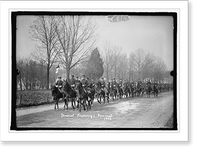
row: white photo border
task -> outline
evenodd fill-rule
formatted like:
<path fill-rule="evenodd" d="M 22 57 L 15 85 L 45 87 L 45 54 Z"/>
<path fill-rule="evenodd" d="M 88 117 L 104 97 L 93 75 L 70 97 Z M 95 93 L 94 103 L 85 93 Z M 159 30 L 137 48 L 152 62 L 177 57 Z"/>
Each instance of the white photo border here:
<path fill-rule="evenodd" d="M 1 129 L 1 141 L 188 141 L 188 76 L 188 1 L 123 1 L 79 1 L 72 2 L 58 1 L 60 2 L 49 1 L 47 6 L 47 1 L 29 1 L 31 2 L 23 1 L 1 1 L 0 4 L 0 24 L 1 34 L 0 38 L 1 56 L 1 73 L 6 75 L 1 75 L 1 101 L 0 105 Z M 11 11 L 73 11 L 106 11 L 143 12 L 177 12 L 177 88 L 177 109 L 178 131 L 107 131 L 14 131 L 10 131 L 11 109 L 11 61 Z M 62 7 L 66 5 L 66 9 Z"/>

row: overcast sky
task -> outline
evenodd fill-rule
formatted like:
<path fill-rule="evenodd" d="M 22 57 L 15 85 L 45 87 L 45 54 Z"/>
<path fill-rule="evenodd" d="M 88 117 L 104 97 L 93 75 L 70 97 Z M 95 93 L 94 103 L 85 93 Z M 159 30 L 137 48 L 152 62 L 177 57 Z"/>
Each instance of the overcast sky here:
<path fill-rule="evenodd" d="M 93 16 L 93 18 L 97 24 L 98 29 L 97 30 L 98 35 L 99 33 L 99 38 L 97 43 L 97 47 L 101 49 L 105 41 L 109 41 L 113 45 L 121 47 L 123 52 L 129 55 L 133 51 L 135 51 L 140 48 L 144 49 L 145 51 L 153 53 L 156 56 L 162 58 L 165 62 L 169 70 L 173 70 L 173 18 L 165 16 L 131 16 L 130 20 L 121 22 L 111 22 L 107 20 L 105 16 Z M 30 25 L 36 18 L 35 16 L 18 16 L 17 19 L 17 58 L 22 57 L 28 57 L 34 50 L 35 42 L 30 39 L 29 29 Z"/>

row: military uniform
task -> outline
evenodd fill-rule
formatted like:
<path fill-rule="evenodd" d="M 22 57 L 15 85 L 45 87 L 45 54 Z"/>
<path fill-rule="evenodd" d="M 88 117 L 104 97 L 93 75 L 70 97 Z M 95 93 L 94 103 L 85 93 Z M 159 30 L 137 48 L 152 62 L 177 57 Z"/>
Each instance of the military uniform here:
<path fill-rule="evenodd" d="M 91 82 L 88 82 L 88 87 L 91 89 L 95 87 L 95 85 L 93 81 L 89 81 Z"/>
<path fill-rule="evenodd" d="M 105 88 L 106 84 L 104 80 L 102 80 L 100 81 L 101 85 L 101 88 Z"/>
<path fill-rule="evenodd" d="M 88 87 L 88 82 L 86 78 L 83 78 L 81 81 L 83 87 L 86 88 Z"/>
<path fill-rule="evenodd" d="M 61 78 L 57 80 L 56 81 L 55 86 L 58 88 L 61 93 L 62 93 L 61 89 L 63 88 L 63 80 L 62 82 Z"/>
<path fill-rule="evenodd" d="M 123 84 L 121 80 L 120 79 L 119 86 L 121 89 L 123 85 Z"/>
<path fill-rule="evenodd" d="M 60 88 L 64 87 L 63 86 L 63 81 L 61 80 L 57 80 L 55 85 Z"/>
<path fill-rule="evenodd" d="M 74 88 L 76 83 L 76 80 L 73 76 L 70 80 L 70 85 L 73 89 Z"/>
<path fill-rule="evenodd" d="M 149 80 L 147 83 L 147 86 L 150 86 L 151 84 L 151 82 Z"/>

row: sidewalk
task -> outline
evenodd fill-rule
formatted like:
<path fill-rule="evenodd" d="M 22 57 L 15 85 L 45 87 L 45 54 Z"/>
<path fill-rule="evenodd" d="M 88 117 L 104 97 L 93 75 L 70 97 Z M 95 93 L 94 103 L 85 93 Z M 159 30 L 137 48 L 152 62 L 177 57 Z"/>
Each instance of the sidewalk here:
<path fill-rule="evenodd" d="M 28 107 L 20 108 L 16 109 L 16 114 L 17 118 L 18 116 L 22 116 L 24 115 L 36 113 L 45 111 L 49 110 L 53 110 L 54 108 L 55 103 L 51 103 L 53 104 L 47 104 L 36 106 Z M 62 109 L 64 108 L 64 102 L 59 102 L 59 108 Z M 71 108 L 71 102 L 69 102 L 68 107 Z M 94 102 L 97 102 L 96 98 L 95 100 L 94 98 Z"/>

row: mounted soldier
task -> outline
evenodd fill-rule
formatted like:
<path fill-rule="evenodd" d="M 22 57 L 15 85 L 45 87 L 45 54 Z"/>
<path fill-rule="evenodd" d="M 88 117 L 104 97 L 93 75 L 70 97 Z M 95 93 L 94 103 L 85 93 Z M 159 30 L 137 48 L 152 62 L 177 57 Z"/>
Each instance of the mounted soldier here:
<path fill-rule="evenodd" d="M 146 89 L 145 89 L 148 97 L 150 98 L 151 92 L 152 91 L 151 82 L 149 79 L 146 85 Z"/>
<path fill-rule="evenodd" d="M 101 84 L 101 88 L 103 88 L 104 89 L 106 85 L 104 78 L 101 78 L 100 82 Z"/>
<path fill-rule="evenodd" d="M 123 96 L 123 84 L 121 78 L 118 84 L 118 88 L 119 96 L 120 100 Z"/>
<path fill-rule="evenodd" d="M 157 82 L 154 82 L 153 88 L 154 96 L 155 97 L 159 96 L 158 95 L 158 87 L 159 89 L 158 84 Z"/>
<path fill-rule="evenodd" d="M 91 81 L 88 82 L 88 87 L 91 89 L 93 89 L 95 86 L 94 80 L 92 78 Z"/>
<path fill-rule="evenodd" d="M 148 80 L 147 85 L 147 87 L 151 86 L 151 82 L 152 81 Z"/>
<path fill-rule="evenodd" d="M 72 88 L 73 89 L 74 89 L 76 84 L 76 80 L 73 74 L 72 76 L 71 74 L 70 85 Z"/>
<path fill-rule="evenodd" d="M 88 82 L 88 81 L 85 76 L 86 75 L 82 75 L 81 82 L 83 87 L 85 91 L 86 92 L 87 92 Z"/>
<path fill-rule="evenodd" d="M 64 93 L 62 92 L 63 84 L 62 77 L 60 76 L 59 75 L 55 83 L 55 87 L 57 87 L 60 93 Z"/>
<path fill-rule="evenodd" d="M 127 80 L 125 78 L 123 85 L 124 89 L 125 88 L 127 84 Z"/>
<path fill-rule="evenodd" d="M 123 87 L 123 83 L 121 79 L 120 79 L 119 83 L 119 87 L 122 88 Z"/>
<path fill-rule="evenodd" d="M 113 77 L 112 82 L 111 84 L 113 88 L 116 88 L 117 87 L 117 83 L 115 77 L 114 79 Z"/>

